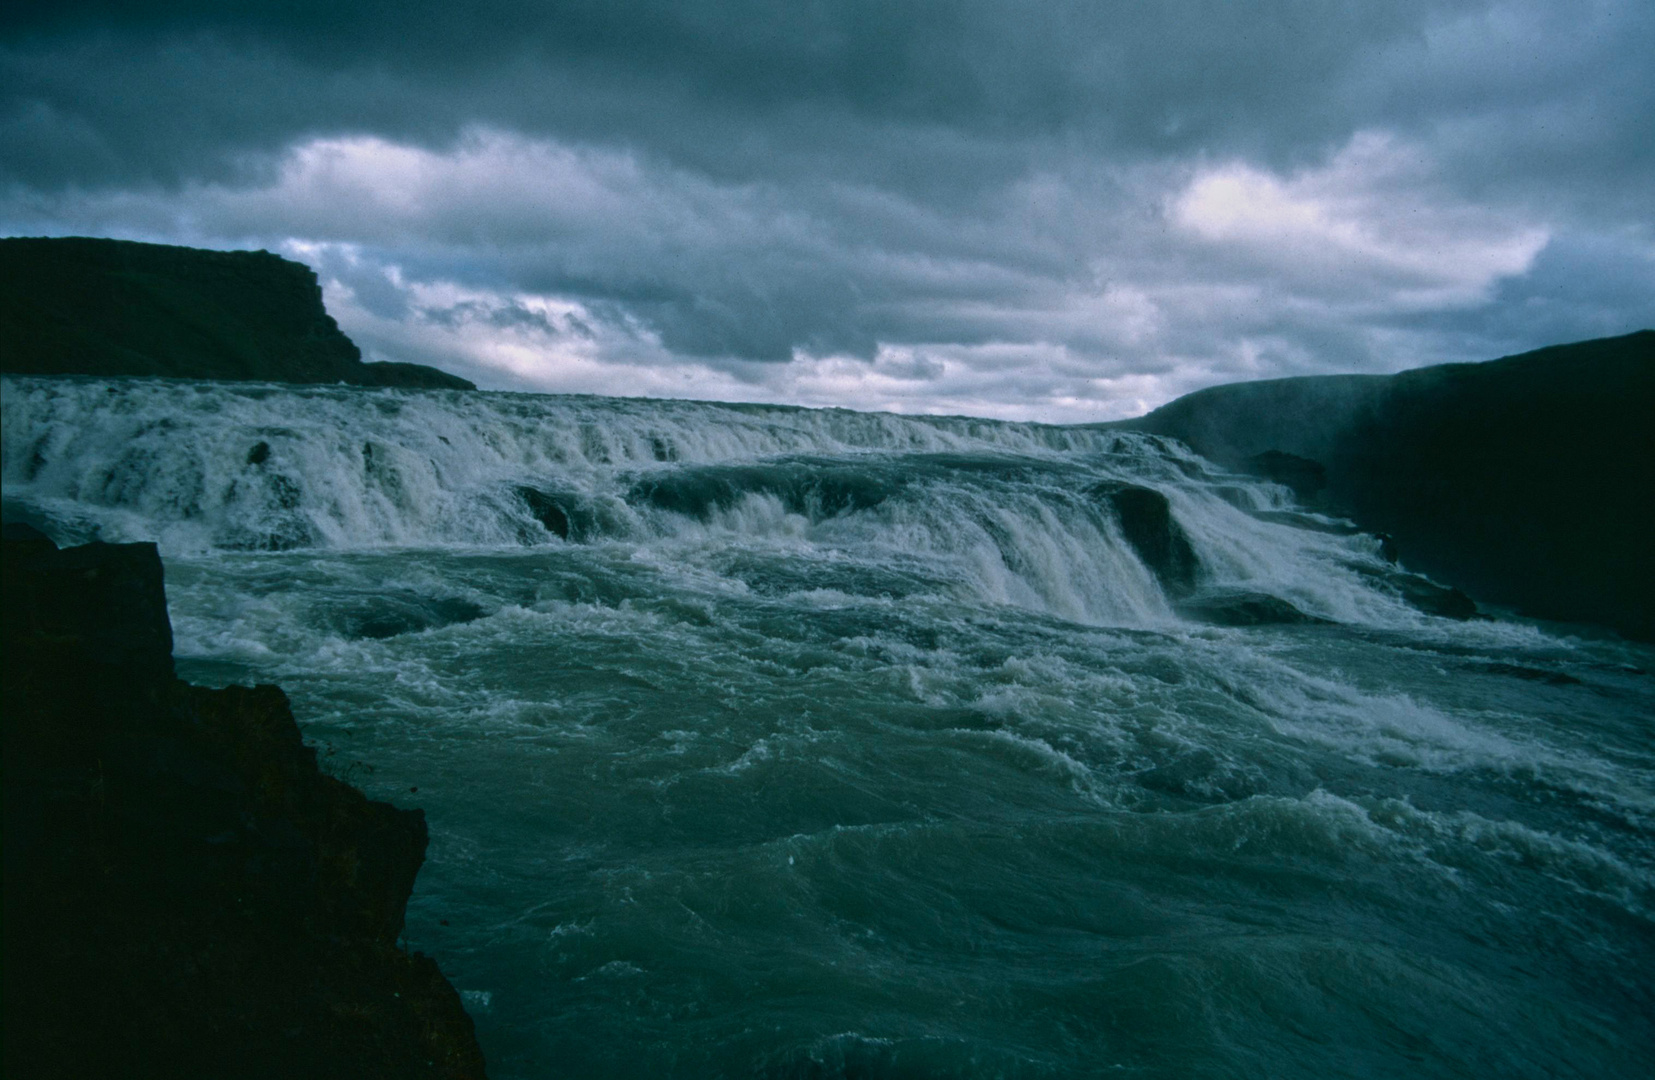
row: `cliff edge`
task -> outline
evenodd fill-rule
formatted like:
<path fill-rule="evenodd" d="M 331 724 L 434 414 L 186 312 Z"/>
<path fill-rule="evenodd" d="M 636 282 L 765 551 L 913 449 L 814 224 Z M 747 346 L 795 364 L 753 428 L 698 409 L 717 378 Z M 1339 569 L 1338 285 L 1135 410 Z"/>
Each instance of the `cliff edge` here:
<path fill-rule="evenodd" d="M 363 363 L 359 350 L 326 312 L 316 274 L 308 267 L 264 251 L 212 251 L 104 238 L 0 238 L 0 371 L 17 374 L 169 377 L 475 390 L 471 382 L 431 367 L 402 363 Z"/>
<path fill-rule="evenodd" d="M 1175 437 L 1211 460 L 1286 483 L 1309 503 L 1348 515 L 1365 530 L 1389 534 L 1402 561 L 1488 602 L 1510 605 L 1536 617 L 1603 624 L 1633 638 L 1655 641 L 1655 578 L 1650 558 L 1655 529 L 1655 330 L 1554 347 L 1483 363 L 1432 366 L 1388 376 L 1314 376 L 1218 386 L 1184 396 L 1140 418 L 1109 425 Z"/>
<path fill-rule="evenodd" d="M 6 525 L 3 542 L 4 602 L 4 1075 L 11 1077 L 484 1077 L 484 1063 L 468 1014 L 432 959 L 398 947 L 406 905 L 428 841 L 423 814 L 376 801 L 319 770 L 278 687 L 203 689 L 175 678 L 161 563 L 154 544 L 93 544 L 61 550 L 28 526 Z"/>

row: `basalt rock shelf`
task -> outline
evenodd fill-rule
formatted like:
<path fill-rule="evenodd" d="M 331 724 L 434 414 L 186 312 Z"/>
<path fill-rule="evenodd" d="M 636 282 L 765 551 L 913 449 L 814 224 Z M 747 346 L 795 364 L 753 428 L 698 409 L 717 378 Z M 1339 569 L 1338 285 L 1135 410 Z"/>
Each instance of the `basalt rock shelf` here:
<path fill-rule="evenodd" d="M 27 526 L 7 525 L 4 546 L 4 949 L 5 1075 L 12 1077 L 483 1077 L 484 1065 L 469 1015 L 433 960 L 399 946 L 405 908 L 428 841 L 423 813 L 378 802 L 319 770 L 280 688 L 201 688 L 175 678 L 161 563 L 154 544 L 91 544 L 62 550 Z"/>

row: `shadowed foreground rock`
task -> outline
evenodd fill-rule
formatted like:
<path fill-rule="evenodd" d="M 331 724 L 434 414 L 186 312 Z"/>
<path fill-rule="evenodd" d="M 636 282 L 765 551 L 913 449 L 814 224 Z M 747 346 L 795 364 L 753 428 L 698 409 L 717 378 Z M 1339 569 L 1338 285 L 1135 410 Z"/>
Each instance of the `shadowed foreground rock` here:
<path fill-rule="evenodd" d="M 469 381 L 431 367 L 406 363 L 363 363 L 359 350 L 326 312 L 316 274 L 306 266 L 263 251 L 226 252 L 95 238 L 23 238 L 0 238 L 0 369 L 8 373 L 46 375 L 142 376 L 447 389 L 476 389 Z"/>
<path fill-rule="evenodd" d="M 174 677 L 161 563 L 153 544 L 94 544 L 62 550 L 26 526 L 7 525 L 4 540 L 4 1072 L 7 1077 L 483 1077 L 484 1065 L 469 1016 L 432 959 L 397 947 L 407 902 L 428 841 L 422 812 L 383 804 L 320 772 L 278 687 L 202 689 Z"/>

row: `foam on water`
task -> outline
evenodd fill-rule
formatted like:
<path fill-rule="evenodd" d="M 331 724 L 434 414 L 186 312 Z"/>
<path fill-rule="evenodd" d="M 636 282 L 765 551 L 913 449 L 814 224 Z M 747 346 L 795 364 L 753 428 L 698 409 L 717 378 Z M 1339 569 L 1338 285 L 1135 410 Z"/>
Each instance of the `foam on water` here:
<path fill-rule="evenodd" d="M 692 563 L 694 548 L 783 550 L 802 561 L 862 563 L 877 577 L 905 564 L 943 578 L 935 584 L 982 602 L 1013 605 L 1088 623 L 1150 626 L 1172 619 L 1166 598 L 1090 487 L 1106 480 L 1148 486 L 1167 495 L 1213 586 L 1254 588 L 1289 600 L 1310 615 L 1348 622 L 1416 622 L 1404 604 L 1370 579 L 1382 566 L 1372 537 L 1335 535 L 1260 521 L 1236 506 L 1281 506 L 1281 488 L 1217 472 L 1178 445 L 1154 437 L 972 420 L 674 402 L 247 386 L 146 381 L 12 379 L 4 381 L 4 480 L 8 498 L 52 518 L 61 532 L 80 537 L 157 539 L 168 555 L 244 550 L 555 546 L 566 542 L 536 515 L 534 497 L 558 502 L 557 514 L 577 516 L 580 541 L 636 545 L 638 557 Z"/>
<path fill-rule="evenodd" d="M 329 766 L 380 796 L 424 805 L 434 838 L 407 925 L 467 993 L 496 1076 L 1083 1076 L 1117 1068 L 1149 1076 L 1636 1075 L 1655 1049 L 1655 753 L 1650 650 L 1509 619 L 1454 623 L 1408 606 L 1374 538 L 1295 508 L 1284 488 L 1225 473 L 1171 442 L 1092 430 L 751 406 L 507 395 L 6 378 L 2 384 L 5 510 L 70 539 L 157 539 L 162 545 L 181 673 L 200 682 L 280 682 Z M 1196 593 L 1267 594 L 1325 622 L 1219 628 L 1188 620 L 1096 490 L 1124 483 L 1162 494 L 1201 567 Z"/>

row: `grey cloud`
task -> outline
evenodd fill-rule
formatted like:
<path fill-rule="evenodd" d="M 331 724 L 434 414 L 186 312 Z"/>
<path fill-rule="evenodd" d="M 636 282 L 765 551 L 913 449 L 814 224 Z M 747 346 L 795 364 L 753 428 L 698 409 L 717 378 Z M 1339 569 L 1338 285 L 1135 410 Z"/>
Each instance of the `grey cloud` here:
<path fill-rule="evenodd" d="M 1148 5 L 874 0 L 820 4 L 604 2 L 574 3 L 58 4 L 12 15 L 3 64 L 14 118 L 43 106 L 98 133 L 120 180 L 189 176 L 309 134 L 369 131 L 439 145 L 473 121 L 565 139 L 621 140 L 714 175 L 753 176 L 792 166 L 903 186 L 941 179 L 925 162 L 946 153 L 950 132 L 967 159 L 1043 138 L 1139 152 L 1261 148 L 1277 154 L 1340 137 L 1349 122 L 1336 107 L 1342 75 L 1366 51 L 1416 35 L 1427 16 L 1473 5 L 1445 0 L 1328 6 L 1273 0 L 1247 5 L 1205 0 Z M 126 123 L 140 114 L 150 122 L 141 139 Z M 917 136 L 923 159 L 902 153 Z"/>
<path fill-rule="evenodd" d="M 511 302 L 492 304 L 479 301 L 463 301 L 446 307 L 432 307 L 424 309 L 422 314 L 425 319 L 438 325 L 454 328 L 470 323 L 481 323 L 500 329 L 524 330 L 554 338 L 566 331 L 543 312 L 532 310 L 520 303 Z M 591 330 L 578 320 L 573 320 L 568 330 L 588 337 Z"/>
<path fill-rule="evenodd" d="M 349 289 L 355 300 L 362 308 L 379 317 L 389 319 L 401 318 L 408 314 L 410 306 L 405 290 L 401 288 L 386 267 L 375 263 L 349 259 L 335 249 L 325 249 L 312 257 L 313 267 L 321 278 L 334 280 Z"/>
<path fill-rule="evenodd" d="M 824 402 L 862 378 L 936 396 L 869 398 L 914 407 L 1044 408 L 1039 402 L 1176 391 L 1201 381 L 1331 369 L 1382 370 L 1636 328 L 1655 320 L 1649 277 L 1655 197 L 1655 10 L 1636 0 L 1400 0 L 1396 3 L 1192 0 L 1144 5 L 1027 2 L 651 3 L 175 3 L 14 5 L 0 15 L 0 226 L 20 231 L 93 232 L 216 246 L 290 246 L 350 293 L 366 345 L 381 357 L 492 364 L 475 334 L 535 335 L 622 365 L 673 365 Z M 1242 179 L 1191 218 L 1177 201 L 1227 168 Z M 850 365 L 785 382 L 802 358 L 843 357 Z M 575 306 L 555 317 L 522 304 L 521 296 L 560 297 Z M 485 299 L 434 300 L 416 291 L 445 283 Z M 1391 150 L 1350 163 L 1370 143 Z"/>
<path fill-rule="evenodd" d="M 1438 355 L 1445 359 L 1508 355 L 1531 348 L 1535 343 L 1571 341 L 1613 335 L 1655 324 L 1655 250 L 1648 245 L 1628 243 L 1624 237 L 1582 233 L 1556 239 L 1540 253 L 1530 273 L 1501 282 L 1494 300 L 1486 308 L 1435 313 L 1396 324 L 1399 329 L 1428 334 L 1440 343 Z"/>

